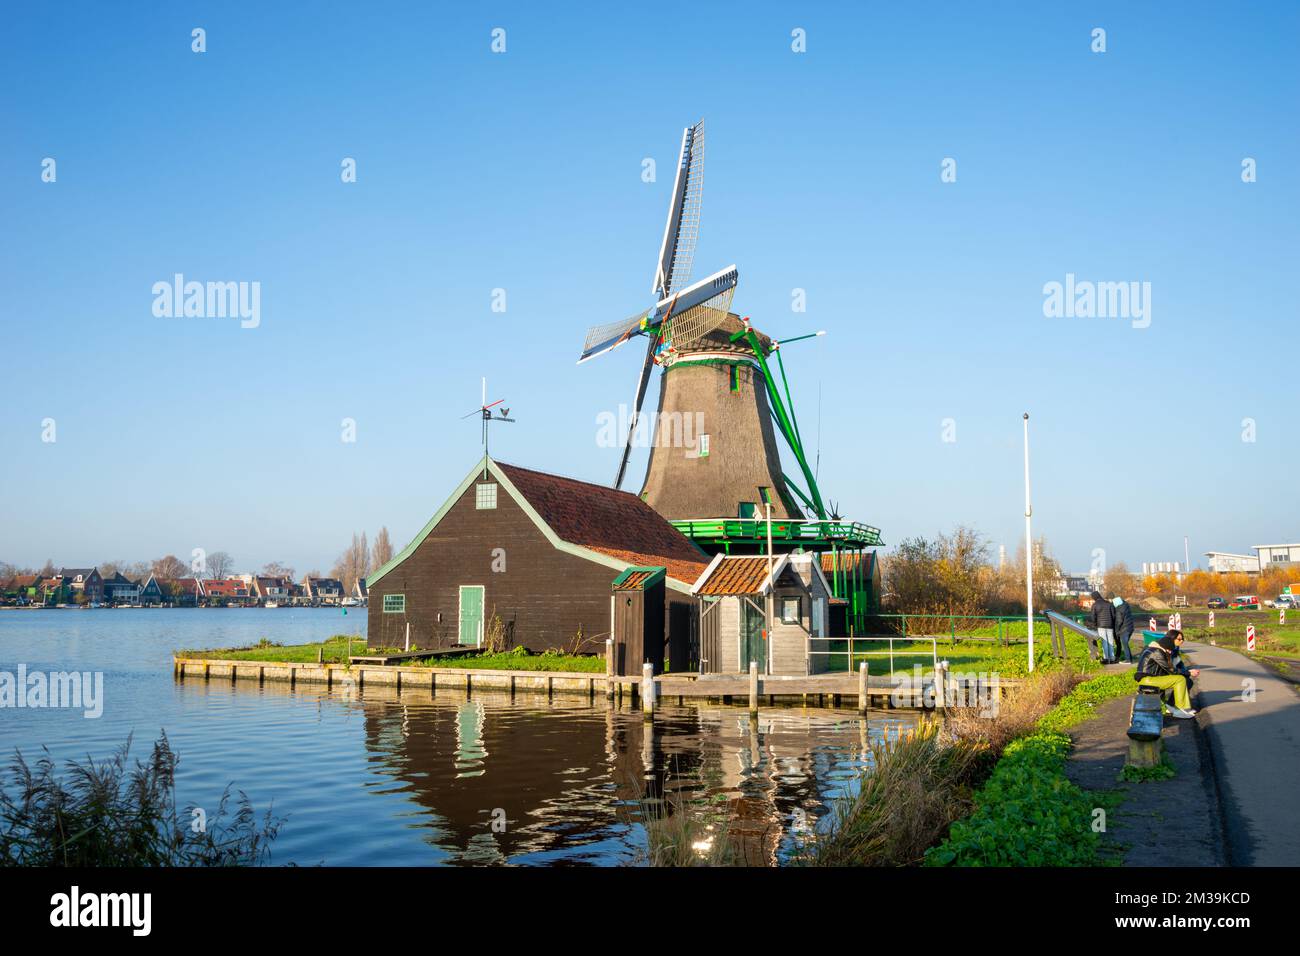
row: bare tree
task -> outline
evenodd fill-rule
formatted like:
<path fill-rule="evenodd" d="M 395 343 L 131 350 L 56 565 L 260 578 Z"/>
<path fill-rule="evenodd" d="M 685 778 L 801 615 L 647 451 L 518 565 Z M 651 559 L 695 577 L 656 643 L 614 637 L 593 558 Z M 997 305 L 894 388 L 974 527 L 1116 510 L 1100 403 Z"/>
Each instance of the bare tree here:
<path fill-rule="evenodd" d="M 53 564 L 52 559 L 47 559 L 47 560 L 39 573 L 43 577 L 50 577 L 56 574 L 58 569 Z"/>
<path fill-rule="evenodd" d="M 118 560 L 109 560 L 98 564 L 98 569 L 102 578 L 107 579 L 111 578 L 125 566 L 125 562 Z"/>
<path fill-rule="evenodd" d="M 337 559 L 330 575 L 340 580 L 345 590 L 350 592 L 358 579 L 363 578 L 368 574 L 370 565 L 370 555 L 365 532 L 359 535 L 354 532 L 350 546 Z"/>
<path fill-rule="evenodd" d="M 230 554 L 224 551 L 217 551 L 206 555 L 206 561 L 209 577 L 216 579 L 225 579 L 233 570 L 234 563 Z"/>
<path fill-rule="evenodd" d="M 262 572 L 264 576 L 285 578 L 291 582 L 294 578 L 294 571 L 293 567 L 278 561 L 273 561 L 268 563 L 263 567 Z"/>
<path fill-rule="evenodd" d="M 189 576 L 189 566 L 175 556 L 170 554 L 152 562 L 151 573 L 159 580 L 175 580 Z"/>
<path fill-rule="evenodd" d="M 383 526 L 377 533 L 372 550 L 372 558 L 368 572 L 382 567 L 392 559 L 393 551 L 387 528 Z"/>

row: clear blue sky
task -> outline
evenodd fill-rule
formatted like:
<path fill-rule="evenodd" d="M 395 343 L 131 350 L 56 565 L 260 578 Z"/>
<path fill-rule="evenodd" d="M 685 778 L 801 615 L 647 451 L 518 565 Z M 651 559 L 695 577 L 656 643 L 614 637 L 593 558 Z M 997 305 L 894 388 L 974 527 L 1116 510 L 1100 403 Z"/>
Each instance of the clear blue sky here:
<path fill-rule="evenodd" d="M 397 548 L 419 529 L 480 454 L 478 423 L 459 417 L 477 404 L 481 374 L 519 421 L 497 429 L 493 451 L 502 460 L 608 483 L 618 451 L 596 447 L 596 415 L 631 399 L 639 355 L 631 348 L 575 368 L 584 328 L 645 308 L 682 126 L 705 116 L 709 149 L 696 277 L 735 261 L 742 273 L 734 308 L 777 337 L 823 328 L 829 335 L 786 351 L 803 435 L 815 435 L 821 386 L 821 485 L 849 516 L 880 526 L 889 542 L 971 523 L 1013 553 L 1022 533 L 1021 412 L 1032 412 L 1036 525 L 1068 568 L 1085 570 L 1098 546 L 1114 561 L 1181 560 L 1184 533 L 1196 552 L 1299 538 L 1296 348 L 1298 5 L 1206 3 L 819 5 L 660 4 L 549 12 L 538 5 L 87 3 L 14 7 L 0 35 L 0 314 L 4 411 L 0 419 L 0 560 L 74 565 L 226 549 L 243 570 L 274 559 L 326 569 L 354 531 L 388 525 Z M 190 279 L 261 282 L 261 324 L 154 317 L 151 286 L 180 272 Z M 1069 273 L 1096 281 L 1150 281 L 1153 321 L 1044 318 L 1042 286 Z M 358 183 L 340 183 L 342 158 L 357 159 Z M 191 28 L 206 28 L 208 52 L 191 53 Z M 807 289 L 807 314 L 791 313 L 791 289 Z M 944 157 L 957 159 L 958 182 L 939 182 Z M 1091 29 L 1107 29 L 1107 53 L 1091 53 Z M 641 182 L 642 158 L 657 159 L 658 183 Z M 492 28 L 506 29 L 507 53 L 490 52 Z M 1258 182 L 1241 182 L 1242 158 L 1258 161 Z M 357 442 L 340 442 L 341 419 L 357 420 Z M 507 313 L 491 312 L 493 288 L 507 289 Z M 793 28 L 807 30 L 807 53 L 791 52 Z M 57 160 L 57 183 L 41 182 L 43 158 Z M 957 442 L 941 442 L 942 419 L 956 419 Z M 42 419 L 56 420 L 57 442 L 41 442 Z M 1257 442 L 1240 440 L 1245 417 L 1257 421 Z"/>

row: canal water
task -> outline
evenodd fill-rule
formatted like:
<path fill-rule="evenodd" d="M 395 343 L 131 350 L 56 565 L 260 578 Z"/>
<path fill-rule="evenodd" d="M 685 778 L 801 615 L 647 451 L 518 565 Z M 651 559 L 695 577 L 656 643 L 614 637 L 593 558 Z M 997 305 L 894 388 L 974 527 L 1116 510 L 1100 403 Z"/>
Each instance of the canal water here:
<path fill-rule="evenodd" d="M 642 807 L 658 799 L 717 821 L 751 864 L 769 864 L 786 857 L 800 835 L 823 819 L 831 800 L 850 790 L 869 757 L 867 744 L 912 723 L 908 715 L 874 716 L 865 726 L 851 710 L 770 707 L 753 723 L 744 708 L 705 704 L 663 707 L 649 726 L 637 710 L 583 697 L 518 695 L 367 688 L 359 692 L 277 684 L 174 681 L 170 665 L 173 649 L 248 645 L 264 637 L 287 644 L 309 642 L 340 633 L 365 634 L 364 609 L 298 609 L 128 609 L 0 611 L 0 672 L 90 671 L 103 673 L 103 713 L 94 720 L 73 709 L 0 708 L 0 754 L 6 767 L 16 747 L 31 760 L 45 748 L 56 758 L 105 757 L 134 734 L 133 755 L 144 757 L 161 730 L 179 755 L 178 800 L 212 812 L 227 784 L 246 792 L 259 812 L 270 806 L 285 822 L 272 848 L 272 863 L 343 865 L 618 865 L 644 862 L 647 842 Z"/>

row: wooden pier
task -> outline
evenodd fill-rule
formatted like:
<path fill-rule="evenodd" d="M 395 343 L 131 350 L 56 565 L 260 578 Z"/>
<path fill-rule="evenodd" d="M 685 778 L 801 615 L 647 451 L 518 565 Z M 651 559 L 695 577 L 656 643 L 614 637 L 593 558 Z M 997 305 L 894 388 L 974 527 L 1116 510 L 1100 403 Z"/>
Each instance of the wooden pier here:
<path fill-rule="evenodd" d="M 444 690 L 467 694 L 482 690 L 528 693 L 582 695 L 592 699 L 601 694 L 610 699 L 630 698 L 648 715 L 663 701 L 714 700 L 727 704 L 747 704 L 752 712 L 761 705 L 800 704 L 807 706 L 853 707 L 861 713 L 871 708 L 915 710 L 962 706 L 1003 694 L 1023 682 L 1016 680 L 997 680 L 986 683 L 951 675 L 941 665 L 937 684 L 935 675 L 924 677 L 919 688 L 901 688 L 889 677 L 869 677 L 864 667 L 854 674 L 791 675 L 737 674 L 704 675 L 675 673 L 657 675 L 647 672 L 640 677 L 614 675 L 612 664 L 604 674 L 594 673 L 448 668 L 370 663 L 355 657 L 350 665 L 226 660 L 175 657 L 172 664 L 176 680 L 278 682 L 359 688 L 383 685 L 401 690 L 423 690 L 435 695 Z"/>

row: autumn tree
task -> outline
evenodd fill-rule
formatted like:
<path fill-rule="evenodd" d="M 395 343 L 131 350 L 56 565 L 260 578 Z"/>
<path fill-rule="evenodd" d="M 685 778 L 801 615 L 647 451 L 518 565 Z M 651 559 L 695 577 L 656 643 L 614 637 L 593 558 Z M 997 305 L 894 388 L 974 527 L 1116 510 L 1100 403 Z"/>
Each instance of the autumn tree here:
<path fill-rule="evenodd" d="M 1104 574 L 1104 587 L 1114 596 L 1127 597 L 1136 595 L 1140 587 L 1140 582 L 1137 576 L 1131 573 L 1124 562 L 1114 562 Z"/>

